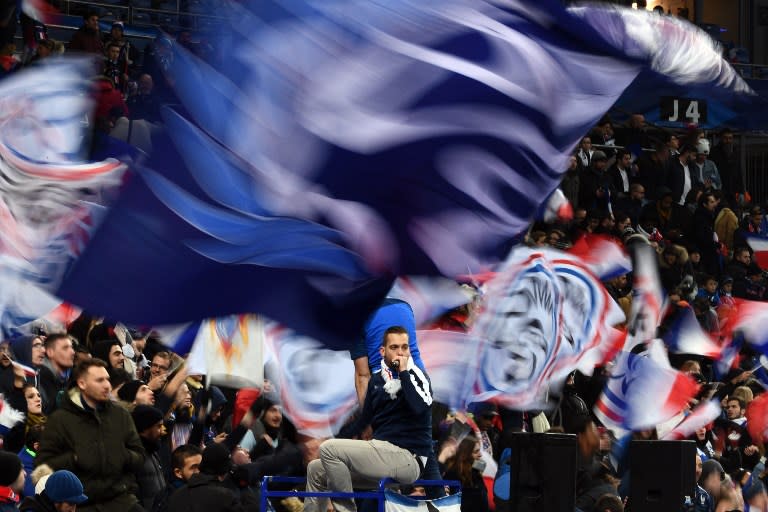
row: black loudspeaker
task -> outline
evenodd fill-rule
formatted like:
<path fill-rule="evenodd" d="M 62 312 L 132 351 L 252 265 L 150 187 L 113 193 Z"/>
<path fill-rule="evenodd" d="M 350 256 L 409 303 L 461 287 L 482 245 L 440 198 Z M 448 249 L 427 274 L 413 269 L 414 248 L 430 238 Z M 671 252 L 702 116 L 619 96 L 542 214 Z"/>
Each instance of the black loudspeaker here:
<path fill-rule="evenodd" d="M 694 441 L 645 441 L 637 440 L 630 443 L 630 487 L 629 502 L 632 512 L 679 512 L 694 502 L 696 485 L 695 466 L 696 447 Z"/>
<path fill-rule="evenodd" d="M 577 460 L 578 450 L 576 436 L 571 434 L 525 433 L 516 433 L 507 438 L 511 449 L 510 472 L 510 493 L 509 512 L 573 511 L 575 507 Z"/>

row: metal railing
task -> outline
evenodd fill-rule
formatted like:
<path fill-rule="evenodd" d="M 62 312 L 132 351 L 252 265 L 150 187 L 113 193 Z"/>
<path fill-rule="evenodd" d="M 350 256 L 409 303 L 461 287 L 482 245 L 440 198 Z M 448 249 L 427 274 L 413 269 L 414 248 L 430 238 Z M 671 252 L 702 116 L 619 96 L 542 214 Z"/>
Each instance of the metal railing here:
<path fill-rule="evenodd" d="M 734 63 L 733 66 L 736 71 L 744 78 L 749 79 L 768 80 L 768 65 L 746 64 L 742 64 Z"/>
<path fill-rule="evenodd" d="M 59 7 L 62 13 L 68 16 L 79 16 L 88 9 L 97 8 L 101 13 L 99 17 L 106 21 L 120 20 L 130 26 L 141 27 L 165 27 L 173 29 L 183 28 L 189 30 L 197 31 L 213 24 L 222 22 L 228 19 L 224 16 L 192 12 L 182 8 L 182 0 L 175 0 L 175 9 L 134 6 L 127 0 L 128 4 L 116 3 L 94 2 L 82 0 L 65 0 Z M 56 28 L 75 30 L 80 26 L 62 25 L 55 25 Z M 154 37 L 147 34 L 130 34 L 131 37 Z M 165 1 L 156 3 L 169 3 Z"/>
<path fill-rule="evenodd" d="M 768 134 L 750 133 L 740 135 L 739 143 L 741 154 L 741 167 L 744 173 L 744 181 L 746 188 L 751 194 L 753 203 L 765 204 L 768 199 Z"/>
<path fill-rule="evenodd" d="M 267 512 L 269 508 L 269 498 L 282 498 L 291 497 L 304 498 L 308 497 L 372 499 L 378 502 L 378 512 L 385 512 L 385 491 L 389 485 L 398 484 L 394 479 L 384 478 L 380 481 L 377 489 L 369 491 L 359 491 L 350 493 L 340 492 L 314 492 L 293 490 L 289 491 L 280 491 L 268 489 L 270 483 L 304 484 L 307 480 L 302 477 L 290 477 L 264 476 L 261 483 L 260 508 L 261 512 Z M 417 480 L 410 485 L 417 486 L 445 486 L 456 492 L 461 492 L 461 482 L 454 480 Z"/>

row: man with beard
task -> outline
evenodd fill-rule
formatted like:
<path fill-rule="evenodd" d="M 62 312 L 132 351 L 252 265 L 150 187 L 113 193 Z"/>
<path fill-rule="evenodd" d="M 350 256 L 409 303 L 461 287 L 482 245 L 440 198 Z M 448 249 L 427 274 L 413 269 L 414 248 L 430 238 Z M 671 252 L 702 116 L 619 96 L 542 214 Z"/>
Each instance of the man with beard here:
<path fill-rule="evenodd" d="M 65 396 L 60 409 L 49 417 L 40 445 L 36 465 L 47 464 L 55 469 L 67 469 L 75 473 L 82 482 L 88 499 L 83 509 L 104 512 L 122 512 L 140 510 L 134 493 L 136 486 L 134 472 L 141 468 L 144 460 L 144 451 L 129 412 L 110 402 L 111 387 L 106 363 L 98 359 L 80 362 L 74 370 L 72 378 L 76 384 Z"/>
<path fill-rule="evenodd" d="M 166 487 L 166 482 L 158 453 L 160 448 L 160 439 L 166 434 L 163 422 L 163 412 L 156 408 L 148 405 L 137 405 L 131 414 L 146 454 L 142 468 L 136 474 L 136 478 L 139 489 L 137 494 L 140 504 L 147 510 L 151 510 L 155 496 Z"/>

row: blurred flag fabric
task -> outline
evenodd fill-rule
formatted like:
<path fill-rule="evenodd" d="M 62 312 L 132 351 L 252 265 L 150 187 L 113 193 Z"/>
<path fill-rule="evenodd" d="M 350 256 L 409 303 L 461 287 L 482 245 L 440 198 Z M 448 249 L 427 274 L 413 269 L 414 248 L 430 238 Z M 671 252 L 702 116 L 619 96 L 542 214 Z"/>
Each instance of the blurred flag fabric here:
<path fill-rule="evenodd" d="M 44 316 L 59 306 L 62 301 L 54 297 L 56 288 L 67 268 L 81 253 L 102 216 L 102 204 L 108 202 L 122 181 L 126 165 L 113 158 L 94 162 L 88 160 L 86 121 L 93 105 L 88 92 L 92 66 L 87 59 L 73 58 L 64 60 L 52 59 L 40 65 L 14 73 L 0 81 L 0 325 L 5 335 L 23 332 L 30 322 Z"/>
<path fill-rule="evenodd" d="M 672 353 L 683 354 L 695 354 L 704 356 L 714 359 L 719 359 L 722 352 L 723 348 L 712 339 L 702 328 L 696 318 L 695 313 L 691 307 L 686 307 L 679 311 L 677 317 L 670 327 L 664 334 L 662 338 L 666 345 Z"/>
<path fill-rule="evenodd" d="M 694 26 L 637 11 L 595 7 L 566 11 L 558 0 L 508 3 L 461 0 L 434 3 L 409 0 L 324 2 L 277 0 L 227 4 L 232 15 L 222 59 L 211 66 L 176 45 L 168 60 L 170 77 L 184 109 L 163 113 L 171 140 L 152 141 L 156 150 L 126 183 L 104 222 L 72 266 L 51 260 L 51 289 L 62 298 L 93 313 L 137 324 L 170 324 L 255 311 L 332 346 L 344 347 L 385 295 L 394 275 L 478 272 L 502 259 L 543 201 L 555 191 L 573 146 L 644 69 L 657 78 L 739 105 L 752 101 L 754 94 L 720 56 L 717 47 Z M 11 137 L 37 152 L 39 139 L 4 125 L 3 140 Z M 77 178 L 118 175 L 109 165 L 100 164 Z M 51 151 L 41 151 L 40 168 L 49 176 Z M 20 112 L 7 101 L 0 118 Z M 3 161 L 16 161 L 3 143 Z M 15 232 L 4 228 L 5 239 L 16 243 Z"/>
<path fill-rule="evenodd" d="M 265 328 L 263 319 L 257 315 L 233 315 L 205 320 L 201 322 L 191 351 L 187 359 L 188 373 L 193 374 L 202 374 L 207 376 L 210 382 L 235 388 L 246 387 L 262 387 L 264 378 L 264 358 Z"/>
<path fill-rule="evenodd" d="M 399 299 L 408 303 L 413 310 L 415 322 L 417 327 L 423 326 L 432 320 L 449 311 L 472 302 L 475 293 L 449 279 L 440 277 L 414 276 L 401 276 L 395 281 L 394 285 L 387 295 L 391 298 Z"/>
<path fill-rule="evenodd" d="M 662 437 L 663 440 L 684 440 L 689 438 L 699 429 L 706 426 L 712 422 L 722 414 L 722 407 L 718 399 L 714 399 L 700 404 L 679 424 Z"/>
<path fill-rule="evenodd" d="M 641 430 L 651 428 L 672 418 L 681 412 L 698 390 L 698 386 L 692 378 L 670 367 L 668 361 L 660 359 L 649 350 L 639 353 L 621 352 L 610 372 L 609 379 L 595 405 L 594 412 L 599 421 L 608 428 L 620 430 Z"/>
<path fill-rule="evenodd" d="M 611 354 L 615 353 L 617 337 L 613 326 L 625 321 L 624 314 L 596 276 L 576 257 L 556 250 L 519 247 L 512 251 L 504 264 L 488 283 L 474 323 L 467 335 L 478 340 L 477 357 L 468 360 L 467 372 L 476 371 L 472 401 L 493 399 L 511 408 L 530 409 L 546 406 L 550 387 L 557 388 L 575 368 L 588 375 Z"/>
<path fill-rule="evenodd" d="M 300 433 L 317 438 L 325 438 L 336 434 L 358 406 L 357 396 L 353 382 L 355 370 L 349 351 L 327 349 L 321 342 L 300 335 L 274 322 L 268 321 L 265 325 L 265 374 L 275 388 L 284 412 Z"/>

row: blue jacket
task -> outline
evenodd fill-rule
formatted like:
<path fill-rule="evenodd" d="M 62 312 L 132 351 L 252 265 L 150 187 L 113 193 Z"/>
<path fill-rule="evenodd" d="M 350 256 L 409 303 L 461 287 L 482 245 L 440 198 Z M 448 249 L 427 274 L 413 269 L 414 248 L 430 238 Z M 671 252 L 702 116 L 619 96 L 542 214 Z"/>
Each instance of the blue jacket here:
<path fill-rule="evenodd" d="M 426 374 L 416 368 L 415 370 L 401 371 L 399 375 L 402 387 L 393 400 L 383 388 L 385 383 L 384 378 L 379 371 L 370 379 L 361 416 L 349 433 L 358 434 L 367 424 L 373 427 L 373 439 L 389 442 L 418 455 L 428 457 L 432 451 L 431 422 L 431 413 L 432 395 L 430 382 Z"/>

